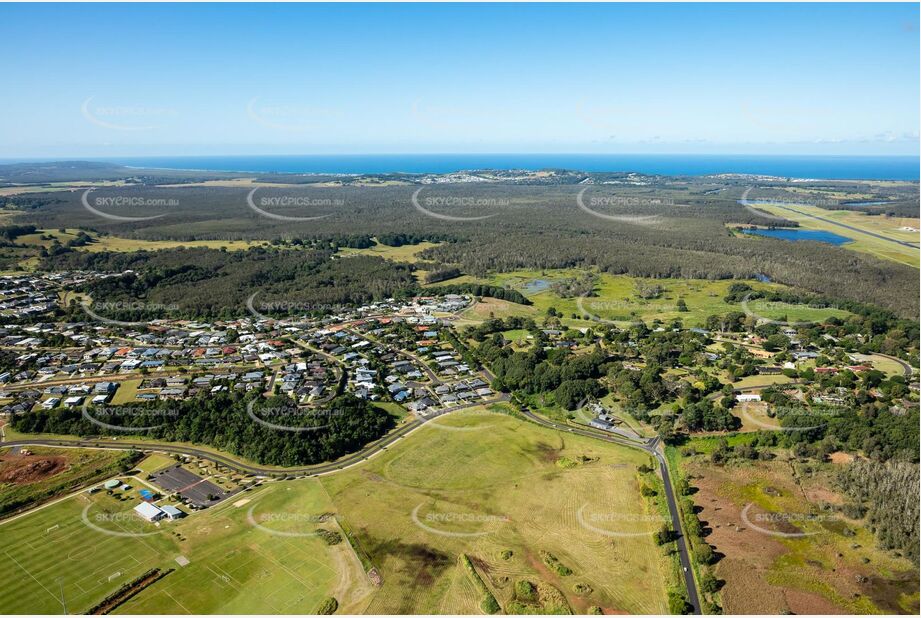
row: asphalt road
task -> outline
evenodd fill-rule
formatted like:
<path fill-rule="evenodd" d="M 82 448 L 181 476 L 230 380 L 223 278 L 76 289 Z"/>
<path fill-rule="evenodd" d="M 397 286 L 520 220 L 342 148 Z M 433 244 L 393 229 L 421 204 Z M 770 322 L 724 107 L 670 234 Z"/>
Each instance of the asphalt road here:
<path fill-rule="evenodd" d="M 913 369 L 910 364 L 900 358 L 876 352 L 872 353 L 884 357 L 893 361 L 899 364 L 902 368 L 903 374 L 906 379 L 910 379 L 913 373 Z"/>
<path fill-rule="evenodd" d="M 658 451 L 659 437 L 640 442 L 592 431 L 562 425 L 536 415 L 528 409 L 522 409 L 523 416 L 540 425 L 560 431 L 567 432 L 639 449 L 652 455 L 658 460 L 673 529 L 677 532 L 676 542 L 690 604 L 693 605 L 693 614 L 701 614 L 699 597 L 692 569 L 690 555 L 684 534 L 680 514 L 664 456 Z"/>
<path fill-rule="evenodd" d="M 77 448 L 94 448 L 120 450 L 152 451 L 191 456 L 210 461 L 242 473 L 269 477 L 310 476 L 333 473 L 364 461 L 396 442 L 434 418 L 463 409 L 510 400 L 508 395 L 503 394 L 489 401 L 474 402 L 435 412 L 428 416 L 411 420 L 359 451 L 333 462 L 309 466 L 286 468 L 266 468 L 241 462 L 218 453 L 195 448 L 190 446 L 121 440 L 75 439 L 31 439 L 0 442 L 0 448 L 30 446 Z M 673 528 L 678 534 L 676 541 L 689 599 L 695 614 L 700 614 L 700 603 L 680 516 L 665 458 L 657 449 L 658 438 L 639 441 L 561 425 L 535 415 L 528 410 L 523 410 L 524 416 L 539 425 L 563 432 L 567 432 L 639 449 L 652 455 L 658 459 Z"/>
<path fill-rule="evenodd" d="M 919 248 L 917 243 L 913 243 L 896 239 L 877 233 L 865 230 L 846 224 L 826 218 L 810 214 L 779 203 L 771 203 L 770 205 L 810 218 L 827 223 L 889 242 L 901 245 L 915 249 Z M 742 199 L 743 205 L 754 207 L 758 207 L 759 203 L 752 203 Z"/>
<path fill-rule="evenodd" d="M 442 415 L 464 409 L 481 405 L 487 405 L 509 400 L 506 394 L 490 400 L 473 402 L 445 410 L 440 410 L 422 418 L 417 418 L 402 425 L 378 440 L 367 445 L 361 450 L 333 462 L 307 466 L 284 468 L 261 467 L 236 460 L 218 453 L 189 446 L 155 442 L 133 442 L 129 440 L 69 439 L 29 439 L 0 442 L 0 448 L 23 446 L 41 446 L 122 450 L 153 451 L 192 456 L 214 462 L 241 473 L 271 477 L 301 476 L 326 474 L 344 469 L 367 459 L 404 437 L 427 422 Z"/>

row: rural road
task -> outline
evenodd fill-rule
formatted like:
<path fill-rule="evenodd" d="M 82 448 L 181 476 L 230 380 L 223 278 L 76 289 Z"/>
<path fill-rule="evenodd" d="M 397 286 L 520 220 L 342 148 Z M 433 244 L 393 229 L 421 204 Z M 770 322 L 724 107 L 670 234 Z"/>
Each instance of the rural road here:
<path fill-rule="evenodd" d="M 683 526 L 665 458 L 657 449 L 659 438 L 650 439 L 643 442 L 638 442 L 559 424 L 536 415 L 524 407 L 521 412 L 527 419 L 540 425 L 560 431 L 597 439 L 633 448 L 637 448 L 654 456 L 659 463 L 672 525 L 677 534 L 676 543 L 690 604 L 692 605 L 694 614 L 701 614 L 701 608 L 689 551 L 683 531 Z"/>
<path fill-rule="evenodd" d="M 903 360 L 899 358 L 890 355 L 884 354 L 878 352 L 874 352 L 873 354 L 886 358 L 895 362 L 901 366 L 903 374 L 906 379 L 910 379 L 913 373 L 913 369 L 910 364 Z"/>
<path fill-rule="evenodd" d="M 423 418 L 417 418 L 404 424 L 376 441 L 367 445 L 361 450 L 333 462 L 308 466 L 284 468 L 272 467 L 262 467 L 243 462 L 219 453 L 190 446 L 153 442 L 136 442 L 117 440 L 81 439 L 26 439 L 0 442 L 0 448 L 23 446 L 39 446 L 122 450 L 153 451 L 192 456 L 211 461 L 241 473 L 271 477 L 311 475 L 321 475 L 344 469 L 367 459 L 404 437 L 427 422 L 445 414 L 472 407 L 497 403 L 509 400 L 506 394 L 490 400 L 474 402 L 445 410 L 441 410 Z"/>
<path fill-rule="evenodd" d="M 422 426 L 430 420 L 461 409 L 507 401 L 510 396 L 504 394 L 489 401 L 466 404 L 407 422 L 378 440 L 367 445 L 361 450 L 333 462 L 309 466 L 286 468 L 267 468 L 249 464 L 217 453 L 188 446 L 158 443 L 89 439 L 31 439 L 6 441 L 0 442 L 0 448 L 23 446 L 35 446 L 124 450 L 152 451 L 191 456 L 211 461 L 241 473 L 272 477 L 328 474 L 350 467 L 368 459 Z M 523 413 L 525 417 L 541 426 L 639 449 L 652 455 L 658 459 L 673 529 L 678 533 L 676 542 L 689 599 L 695 614 L 700 614 L 700 604 L 689 553 L 673 488 L 669 475 L 666 460 L 657 449 L 658 438 L 642 441 L 634 441 L 558 424 L 535 415 L 524 408 Z"/>

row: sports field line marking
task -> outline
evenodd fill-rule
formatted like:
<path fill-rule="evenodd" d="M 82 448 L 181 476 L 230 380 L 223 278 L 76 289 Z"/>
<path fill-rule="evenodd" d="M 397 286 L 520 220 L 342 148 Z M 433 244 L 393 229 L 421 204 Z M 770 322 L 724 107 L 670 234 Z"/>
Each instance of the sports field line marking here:
<path fill-rule="evenodd" d="M 176 599 L 168 590 L 164 590 L 163 592 L 168 596 L 181 608 L 188 614 L 192 614 L 192 612 Z"/>
<path fill-rule="evenodd" d="M 251 563 L 255 561 L 255 558 L 251 558 L 245 562 L 237 563 L 235 564 L 233 569 L 229 570 L 223 567 L 216 564 L 217 568 L 232 576 L 233 573 L 246 567 Z"/>
<path fill-rule="evenodd" d="M 259 549 L 254 550 L 261 556 L 268 560 L 268 561 L 286 572 L 304 587 L 307 587 L 307 583 L 302 580 L 297 574 L 293 572 L 284 565 L 278 562 L 273 558 L 265 554 Z"/>
<path fill-rule="evenodd" d="M 61 599 L 56 595 L 55 595 L 49 590 L 20 563 L 4 549 L 4 553 L 21 569 L 30 577 L 37 583 L 51 596 L 59 603 L 61 603 Z"/>
<path fill-rule="evenodd" d="M 285 583 L 281 582 L 276 589 L 269 589 L 265 595 L 264 600 L 268 601 L 272 609 L 274 614 L 283 614 L 284 604 L 280 606 L 275 603 L 276 598 L 283 597 L 283 592 L 286 588 Z"/>
<path fill-rule="evenodd" d="M 212 572 L 219 580 L 230 586 L 233 590 L 239 591 L 241 583 L 236 580 L 228 573 L 219 567 L 214 567 L 211 565 L 207 565 L 208 570 Z M 219 572 L 216 568 L 224 572 L 223 573 Z"/>

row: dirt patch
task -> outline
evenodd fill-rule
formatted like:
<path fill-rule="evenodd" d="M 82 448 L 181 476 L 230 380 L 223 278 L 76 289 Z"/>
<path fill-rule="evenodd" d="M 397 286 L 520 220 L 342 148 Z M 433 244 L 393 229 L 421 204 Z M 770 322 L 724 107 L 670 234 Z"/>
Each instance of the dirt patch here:
<path fill-rule="evenodd" d="M 849 612 L 843 610 L 820 595 L 803 591 L 791 589 L 781 589 L 784 597 L 789 608 L 790 613 L 797 615 L 821 615 L 848 614 Z"/>
<path fill-rule="evenodd" d="M 13 455 L 0 456 L 0 483 L 25 484 L 36 482 L 49 478 L 67 469 L 67 460 L 65 456 Z"/>
<path fill-rule="evenodd" d="M 835 464 L 847 464 L 852 462 L 855 458 L 854 456 L 848 453 L 839 451 L 831 454 L 829 456 L 830 461 Z"/>
<path fill-rule="evenodd" d="M 837 519 L 822 522 L 819 530 L 796 519 L 761 517 L 773 513 L 814 513 L 820 504 L 839 504 L 842 498 L 828 487 L 826 475 L 810 476 L 802 494 L 796 491 L 791 470 L 782 462 L 762 462 L 754 465 L 718 467 L 697 462 L 684 464 L 687 472 L 693 475 L 698 491 L 692 499 L 701 508 L 699 518 L 709 532 L 705 540 L 713 546 L 719 559 L 715 567 L 716 578 L 726 581 L 719 594 L 725 614 L 845 614 L 869 600 L 880 610 L 899 614 L 906 610 L 898 605 L 917 588 L 917 573 L 900 573 L 887 580 L 870 565 L 862 569 L 838 540 L 847 533 L 847 523 Z M 807 530 L 814 536 L 791 539 L 772 536 L 756 528 L 794 535 Z M 776 506 L 762 508 L 760 494 Z M 748 523 L 740 516 L 747 507 Z"/>
<path fill-rule="evenodd" d="M 843 505 L 845 501 L 843 496 L 836 492 L 824 488 L 816 487 L 811 487 L 806 489 L 805 490 L 805 495 L 810 502 L 819 504 L 824 503 L 836 505 Z"/>
<path fill-rule="evenodd" d="M 717 565 L 715 573 L 718 578 L 726 581 L 721 593 L 725 614 L 755 613 L 780 614 L 790 610 L 780 589 L 770 585 L 765 581 L 770 567 L 787 549 L 776 539 L 749 529 L 744 523 L 741 516 L 741 507 L 720 495 L 719 489 L 725 480 L 722 469 L 706 475 L 696 475 L 695 484 L 698 490 L 694 497 L 694 502 L 702 508 L 699 517 L 712 531 L 706 540 L 720 554 L 724 555 Z"/>
<path fill-rule="evenodd" d="M 905 572 L 895 574 L 893 578 L 888 578 L 876 576 L 872 577 L 860 577 L 859 575 L 854 577 L 862 594 L 869 597 L 883 610 L 888 613 L 897 614 L 905 613 L 906 609 L 900 606 L 899 601 L 905 597 L 917 592 L 919 581 L 917 573 Z M 910 613 L 917 615 L 919 611 L 919 602 L 917 595 L 912 602 Z"/>

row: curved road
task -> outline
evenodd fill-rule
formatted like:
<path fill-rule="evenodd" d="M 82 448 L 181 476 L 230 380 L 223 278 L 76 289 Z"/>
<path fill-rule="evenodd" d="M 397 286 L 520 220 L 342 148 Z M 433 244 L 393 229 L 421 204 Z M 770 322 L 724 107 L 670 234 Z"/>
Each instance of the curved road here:
<path fill-rule="evenodd" d="M 241 473 L 270 477 L 283 477 L 295 475 L 321 475 L 341 470 L 366 460 L 433 419 L 448 413 L 481 405 L 489 405 L 509 400 L 506 395 L 489 400 L 474 402 L 445 410 L 441 410 L 423 418 L 417 418 L 404 424 L 358 451 L 332 462 L 307 466 L 285 468 L 273 467 L 262 467 L 243 462 L 222 454 L 190 446 L 153 442 L 135 442 L 119 440 L 78 439 L 25 439 L 0 442 L 0 448 L 23 446 L 41 446 L 122 450 L 153 451 L 192 456 L 211 461 Z"/>
<path fill-rule="evenodd" d="M 701 614 L 699 598 L 691 563 L 690 555 L 683 532 L 683 527 L 668 469 L 665 458 L 657 448 L 659 441 L 658 437 L 641 442 L 633 441 L 623 438 L 559 424 L 536 415 L 526 408 L 522 408 L 521 412 L 529 420 L 542 426 L 563 432 L 567 432 L 639 449 L 655 457 L 659 463 L 672 525 L 677 534 L 676 542 L 690 604 L 692 605 L 694 614 Z"/>
<path fill-rule="evenodd" d="M 89 439 L 27 439 L 0 442 L 0 448 L 23 446 L 40 446 L 74 448 L 94 448 L 120 450 L 154 451 L 191 456 L 211 461 L 241 473 L 270 477 L 279 477 L 328 474 L 350 467 L 368 459 L 436 417 L 465 408 L 496 403 L 509 400 L 508 395 L 504 394 L 492 400 L 467 404 L 446 410 L 442 410 L 424 418 L 418 418 L 408 422 L 357 452 L 333 462 L 309 466 L 286 468 L 266 468 L 242 462 L 221 454 L 188 446 L 158 443 Z M 558 424 L 537 416 L 527 409 L 522 409 L 523 415 L 529 420 L 542 426 L 563 432 L 567 432 L 639 449 L 655 457 L 659 462 L 673 529 L 678 533 L 676 541 L 690 603 L 693 607 L 693 613 L 700 614 L 700 604 L 687 544 L 682 532 L 683 528 L 665 458 L 657 449 L 659 438 L 642 441 L 636 441 Z"/>

